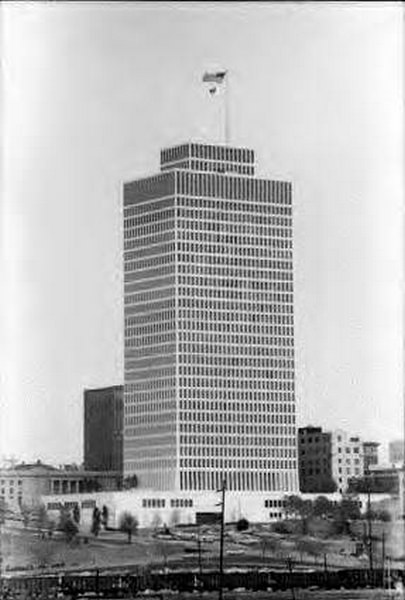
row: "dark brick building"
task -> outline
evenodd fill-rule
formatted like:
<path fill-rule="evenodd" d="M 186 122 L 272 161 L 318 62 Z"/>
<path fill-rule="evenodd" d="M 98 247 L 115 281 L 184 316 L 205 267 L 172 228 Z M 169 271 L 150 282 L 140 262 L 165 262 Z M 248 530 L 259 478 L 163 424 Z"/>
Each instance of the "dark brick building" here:
<path fill-rule="evenodd" d="M 118 385 L 105 388 L 93 389 L 84 391 L 84 466 L 86 470 L 99 471 L 115 471 L 122 474 L 123 466 L 123 385 Z"/>
<path fill-rule="evenodd" d="M 378 449 L 380 445 L 378 442 L 363 442 L 363 446 L 364 468 L 364 473 L 367 474 L 371 466 L 375 466 L 378 465 Z"/>
<path fill-rule="evenodd" d="M 313 427 L 309 426 L 298 429 L 298 445 L 299 481 L 300 491 L 304 493 L 327 493 L 335 491 L 336 485 L 332 476 L 332 446 L 331 433 L 322 431 L 321 427 Z"/>

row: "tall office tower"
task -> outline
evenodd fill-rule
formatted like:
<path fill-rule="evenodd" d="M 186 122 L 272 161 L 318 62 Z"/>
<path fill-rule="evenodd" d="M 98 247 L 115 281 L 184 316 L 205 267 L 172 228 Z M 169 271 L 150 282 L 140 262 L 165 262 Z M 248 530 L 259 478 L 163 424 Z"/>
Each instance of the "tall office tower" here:
<path fill-rule="evenodd" d="M 141 486 L 164 490 L 217 490 L 225 477 L 228 489 L 236 491 L 293 491 L 298 490 L 294 382 L 293 271 L 292 210 L 291 183 L 254 178 L 254 152 L 247 149 L 189 143 L 161 151 L 161 174 L 127 183 L 124 187 L 125 368 L 124 470 L 126 475 L 137 474 Z"/>
<path fill-rule="evenodd" d="M 93 389 L 84 391 L 84 465 L 86 470 L 114 471 L 123 472 L 123 385 L 117 385 L 109 387 Z"/>

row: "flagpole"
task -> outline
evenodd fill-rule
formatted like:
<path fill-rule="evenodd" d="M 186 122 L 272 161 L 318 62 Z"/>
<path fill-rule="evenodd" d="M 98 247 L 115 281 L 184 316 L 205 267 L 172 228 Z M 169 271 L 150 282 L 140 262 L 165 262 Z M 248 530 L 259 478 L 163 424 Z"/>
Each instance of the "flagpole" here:
<path fill-rule="evenodd" d="M 229 111 L 229 71 L 226 71 L 225 84 L 225 91 L 224 96 L 225 96 L 224 100 L 225 106 L 225 145 L 229 145 L 230 141 L 230 121 L 229 116 L 230 118 Z"/>

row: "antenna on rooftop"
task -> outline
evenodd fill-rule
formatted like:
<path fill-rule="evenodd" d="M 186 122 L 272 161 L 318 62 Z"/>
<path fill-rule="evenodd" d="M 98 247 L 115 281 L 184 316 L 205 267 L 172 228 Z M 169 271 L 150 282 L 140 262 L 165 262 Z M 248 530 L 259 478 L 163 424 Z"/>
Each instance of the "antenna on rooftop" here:
<path fill-rule="evenodd" d="M 225 145 L 229 145 L 230 137 L 229 105 L 229 73 L 228 69 L 223 71 L 205 72 L 202 78 L 203 83 L 208 83 L 210 96 L 215 96 L 218 92 L 220 86 L 224 86 L 224 141 Z"/>

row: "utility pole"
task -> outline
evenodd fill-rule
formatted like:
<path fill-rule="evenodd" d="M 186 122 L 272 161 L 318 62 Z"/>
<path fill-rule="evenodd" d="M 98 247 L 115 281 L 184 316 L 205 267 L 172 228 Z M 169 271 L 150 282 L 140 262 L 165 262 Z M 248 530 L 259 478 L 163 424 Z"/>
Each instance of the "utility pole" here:
<path fill-rule="evenodd" d="M 295 600 L 295 592 L 293 580 L 293 567 L 292 558 L 290 557 L 288 557 L 287 561 L 287 565 L 290 575 L 290 579 L 291 599 L 294 600 Z"/>
<path fill-rule="evenodd" d="M 225 514 L 225 500 L 226 482 L 224 478 L 221 490 L 222 495 L 221 506 L 221 519 L 220 542 L 220 553 L 219 576 L 219 594 L 218 596 L 219 600 L 222 600 L 223 596 L 223 565 L 224 543 L 224 536 Z"/>
<path fill-rule="evenodd" d="M 382 536 L 382 571 L 383 585 L 383 589 L 385 589 L 385 532 L 383 529 Z"/>
<path fill-rule="evenodd" d="M 373 554 L 372 533 L 371 510 L 370 487 L 370 483 L 368 480 L 367 493 L 368 498 L 367 503 L 367 514 L 368 532 L 368 536 L 369 558 L 369 562 L 370 576 L 373 571 Z"/>
<path fill-rule="evenodd" d="M 202 566 L 201 547 L 200 528 L 198 528 L 198 559 L 199 569 L 200 583 L 202 580 L 201 578 L 202 574 Z"/>

